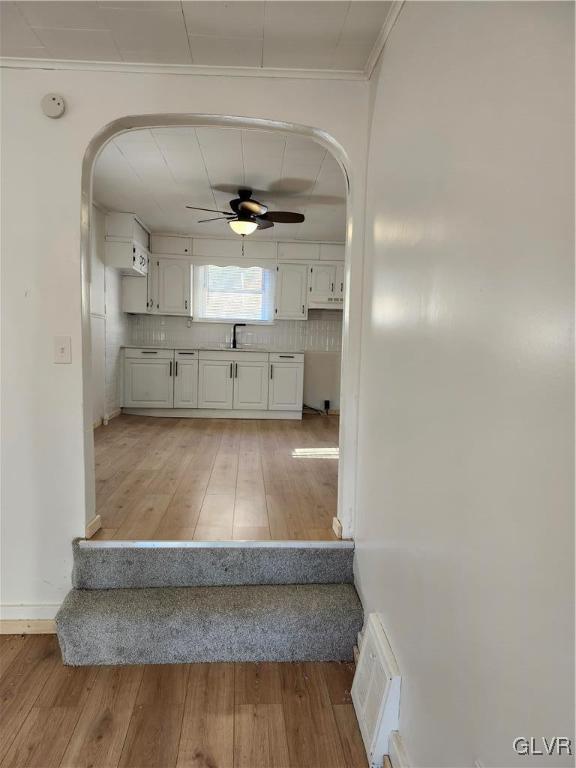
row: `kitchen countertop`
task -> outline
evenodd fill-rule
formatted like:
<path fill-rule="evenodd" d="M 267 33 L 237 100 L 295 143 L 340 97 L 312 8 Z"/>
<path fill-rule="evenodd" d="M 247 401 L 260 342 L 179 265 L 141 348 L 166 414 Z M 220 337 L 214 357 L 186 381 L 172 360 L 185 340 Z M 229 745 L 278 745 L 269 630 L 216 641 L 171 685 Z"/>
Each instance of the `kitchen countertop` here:
<path fill-rule="evenodd" d="M 234 349 L 227 345 L 217 346 L 219 345 L 195 345 L 191 346 L 167 344 L 160 345 L 156 344 L 147 345 L 141 344 L 131 344 L 120 347 L 127 349 L 161 349 L 209 351 L 226 352 L 250 352 L 298 354 L 304 354 L 304 349 L 287 349 L 283 347 L 251 346 L 241 346 Z"/>

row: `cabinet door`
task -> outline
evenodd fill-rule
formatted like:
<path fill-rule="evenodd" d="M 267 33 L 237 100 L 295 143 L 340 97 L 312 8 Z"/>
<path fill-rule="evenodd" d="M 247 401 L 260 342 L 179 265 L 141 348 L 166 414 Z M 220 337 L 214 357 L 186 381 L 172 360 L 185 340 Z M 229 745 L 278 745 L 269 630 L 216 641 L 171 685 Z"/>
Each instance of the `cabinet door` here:
<path fill-rule="evenodd" d="M 178 255 L 191 255 L 192 251 L 192 242 L 190 238 L 176 236 L 158 235 L 152 234 L 150 240 L 150 249 L 155 254 Z"/>
<path fill-rule="evenodd" d="M 329 297 L 333 296 L 335 290 L 336 272 L 336 267 L 333 265 L 320 264 L 310 265 L 310 281 L 309 285 L 310 301 L 327 301 Z"/>
<path fill-rule="evenodd" d="M 234 393 L 233 404 L 235 409 L 247 409 L 266 410 L 268 406 L 268 373 L 269 367 L 267 362 L 250 362 L 236 361 L 234 365 Z"/>
<path fill-rule="evenodd" d="M 126 359 L 124 370 L 124 407 L 150 408 L 173 408 L 173 379 L 172 375 L 173 365 L 172 359 Z"/>
<path fill-rule="evenodd" d="M 196 408 L 198 404 L 198 360 L 188 360 L 176 359 L 174 365 L 174 408 Z"/>
<path fill-rule="evenodd" d="M 149 262 L 149 267 L 147 279 L 147 291 L 146 312 L 151 313 L 159 313 L 159 287 L 158 283 L 159 273 L 159 262 L 157 259 L 151 258 Z"/>
<path fill-rule="evenodd" d="M 127 313 L 144 314 L 149 311 L 149 299 L 147 291 L 147 285 L 148 281 L 146 277 L 142 277 L 122 276 L 122 311 Z"/>
<path fill-rule="evenodd" d="M 218 360 L 199 360 L 198 390 L 198 408 L 223 409 L 231 409 L 233 400 L 233 362 Z"/>
<path fill-rule="evenodd" d="M 276 299 L 275 318 L 280 319 L 307 319 L 307 265 L 299 264 L 280 264 L 277 268 Z"/>
<path fill-rule="evenodd" d="M 191 316 L 191 263 L 185 260 L 171 259 L 158 259 L 158 295 L 157 310 L 160 314 L 179 315 Z"/>
<path fill-rule="evenodd" d="M 335 295 L 343 300 L 344 294 L 345 272 L 345 264 L 339 264 L 336 269 L 335 290 Z"/>
<path fill-rule="evenodd" d="M 303 369 L 304 367 L 302 363 L 270 363 L 270 369 L 269 410 L 294 410 L 298 411 L 302 410 L 303 402 Z"/>

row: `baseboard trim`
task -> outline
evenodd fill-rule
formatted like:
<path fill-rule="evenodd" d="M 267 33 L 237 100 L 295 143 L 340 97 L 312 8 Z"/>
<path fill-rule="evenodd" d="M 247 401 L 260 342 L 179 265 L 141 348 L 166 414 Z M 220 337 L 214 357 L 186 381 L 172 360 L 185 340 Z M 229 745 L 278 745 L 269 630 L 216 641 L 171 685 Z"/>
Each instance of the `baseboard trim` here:
<path fill-rule="evenodd" d="M 411 766 L 403 743 L 399 731 L 393 731 L 390 736 L 389 741 L 389 757 L 392 768 L 411 768 Z"/>
<path fill-rule="evenodd" d="M 86 527 L 86 531 L 85 535 L 88 540 L 102 527 L 101 519 L 101 515 L 96 515 L 92 520 L 87 523 Z"/>
<path fill-rule="evenodd" d="M 0 635 L 42 634 L 55 634 L 56 630 L 54 619 L 34 619 L 30 620 L 20 619 L 13 620 L 0 620 Z"/>
<path fill-rule="evenodd" d="M 257 410 L 237 410 L 233 409 L 229 410 L 217 409 L 190 409 L 152 408 L 146 409 L 125 407 L 121 410 L 124 414 L 167 418 L 222 418 L 226 419 L 293 420 L 302 420 L 302 411 L 279 411 Z"/>
<path fill-rule="evenodd" d="M 337 537 L 338 539 L 342 539 L 342 535 L 343 531 L 342 523 L 340 521 L 337 517 L 334 517 L 332 521 L 332 529 L 334 533 Z"/>
<path fill-rule="evenodd" d="M 107 426 L 110 421 L 115 418 L 121 415 L 122 411 L 121 408 L 117 408 L 110 413 L 105 415 L 102 421 L 103 425 Z"/>

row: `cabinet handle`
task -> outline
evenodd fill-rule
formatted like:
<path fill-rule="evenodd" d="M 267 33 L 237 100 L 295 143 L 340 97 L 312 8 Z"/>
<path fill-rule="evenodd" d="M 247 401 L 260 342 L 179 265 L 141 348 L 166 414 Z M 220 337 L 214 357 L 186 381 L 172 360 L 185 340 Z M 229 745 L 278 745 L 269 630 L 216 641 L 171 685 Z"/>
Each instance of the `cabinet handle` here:
<path fill-rule="evenodd" d="M 178 375 L 178 361 L 176 361 L 175 364 L 175 377 L 179 376 Z"/>
<path fill-rule="evenodd" d="M 343 292 L 343 282 L 341 282 L 340 291 Z"/>
<path fill-rule="evenodd" d="M 172 373 L 173 365 L 172 361 L 170 361 L 169 366 L 169 376 L 172 377 Z"/>
<path fill-rule="evenodd" d="M 302 314 L 306 313 L 305 312 L 305 306 L 303 303 L 302 308 Z"/>
<path fill-rule="evenodd" d="M 194 351 L 188 351 L 190 352 L 183 351 L 179 351 L 178 354 L 181 355 L 196 355 L 196 352 Z"/>
<path fill-rule="evenodd" d="M 270 364 L 270 379 L 273 379 L 273 364 Z"/>
<path fill-rule="evenodd" d="M 155 355 L 159 353 L 156 351 L 145 350 L 141 350 L 141 354 L 151 354 Z"/>
<path fill-rule="evenodd" d="M 230 365 L 230 369 L 229 378 L 233 378 L 233 364 L 231 361 Z"/>
<path fill-rule="evenodd" d="M 334 290 L 334 284 L 332 281 L 331 286 L 331 292 L 335 291 Z"/>
<path fill-rule="evenodd" d="M 188 300 L 185 300 L 185 309 L 188 309 Z"/>
<path fill-rule="evenodd" d="M 281 355 L 283 354 L 279 355 L 280 358 L 294 359 L 294 355 Z"/>
<path fill-rule="evenodd" d="M 238 378 L 238 365 L 239 364 L 235 363 L 235 370 L 234 374 L 235 378 Z"/>

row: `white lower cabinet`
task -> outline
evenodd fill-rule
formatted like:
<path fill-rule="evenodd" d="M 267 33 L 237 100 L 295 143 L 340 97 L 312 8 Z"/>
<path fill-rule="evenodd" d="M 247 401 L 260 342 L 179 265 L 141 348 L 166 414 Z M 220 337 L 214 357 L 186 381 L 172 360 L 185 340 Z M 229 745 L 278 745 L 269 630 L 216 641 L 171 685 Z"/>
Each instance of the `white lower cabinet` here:
<path fill-rule="evenodd" d="M 173 350 L 161 350 L 131 349 L 125 351 L 124 384 L 124 397 L 123 402 L 125 407 L 146 408 L 172 408 L 174 403 L 173 372 Z"/>
<path fill-rule="evenodd" d="M 302 409 L 303 401 L 303 386 L 304 354 L 270 354 L 269 410 L 288 410 L 293 411 Z"/>
<path fill-rule="evenodd" d="M 175 352 L 174 373 L 174 408 L 196 408 L 198 405 L 198 360 L 196 351 L 177 351 Z"/>
<path fill-rule="evenodd" d="M 304 355 L 299 353 L 274 353 L 242 351 L 210 351 L 126 348 L 124 354 L 123 406 L 127 408 L 150 409 L 162 408 L 222 411 L 235 411 L 238 418 L 244 411 L 248 416 L 259 417 L 255 412 L 278 411 L 294 412 L 281 418 L 297 418 L 302 409 Z"/>
<path fill-rule="evenodd" d="M 209 409 L 232 409 L 233 401 L 233 361 L 224 359 L 200 359 L 199 364 L 198 389 L 198 408 Z"/>
<path fill-rule="evenodd" d="M 267 359 L 262 361 L 245 361 L 241 359 L 234 362 L 234 390 L 233 405 L 234 409 L 263 410 L 268 409 L 268 373 L 269 367 Z"/>

